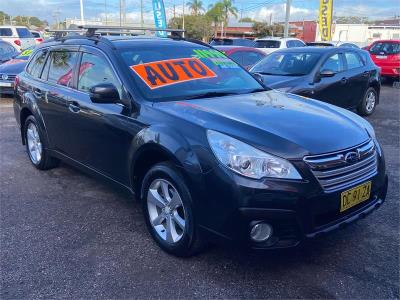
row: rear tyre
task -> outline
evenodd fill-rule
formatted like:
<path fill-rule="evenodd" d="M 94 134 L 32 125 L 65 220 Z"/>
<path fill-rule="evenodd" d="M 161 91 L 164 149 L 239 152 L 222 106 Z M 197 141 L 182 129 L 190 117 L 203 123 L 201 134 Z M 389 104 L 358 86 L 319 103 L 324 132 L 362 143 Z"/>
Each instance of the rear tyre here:
<path fill-rule="evenodd" d="M 360 103 L 357 109 L 358 113 L 363 116 L 367 116 L 371 115 L 374 111 L 378 100 L 378 96 L 377 91 L 373 88 L 371 87 L 367 89 L 367 90 L 362 101 Z"/>
<path fill-rule="evenodd" d="M 191 256 L 199 252 L 203 249 L 204 244 L 198 233 L 197 227 L 193 212 L 192 198 L 183 178 L 180 172 L 172 163 L 165 162 L 157 164 L 150 169 L 145 176 L 143 181 L 141 190 L 143 211 L 147 227 L 151 235 L 158 245 L 165 251 L 173 255 L 183 257 Z"/>
<path fill-rule="evenodd" d="M 44 139 L 43 135 L 40 131 L 38 125 L 34 116 L 30 115 L 26 120 L 24 125 L 23 132 L 28 156 L 32 164 L 38 169 L 42 170 L 46 170 L 57 166 L 59 162 L 58 160 L 50 156 L 48 152 L 45 148 L 43 143 Z"/>

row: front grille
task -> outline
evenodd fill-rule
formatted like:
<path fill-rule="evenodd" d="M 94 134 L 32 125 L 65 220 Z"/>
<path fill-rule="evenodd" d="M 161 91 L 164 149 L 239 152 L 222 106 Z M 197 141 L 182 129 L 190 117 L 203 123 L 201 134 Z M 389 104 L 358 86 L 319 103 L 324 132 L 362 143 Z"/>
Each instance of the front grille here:
<path fill-rule="evenodd" d="M 0 73 L 0 81 L 14 81 L 16 77 L 16 75 L 6 74 L 4 74 Z M 7 79 L 3 79 L 3 75 L 6 75 L 7 77 Z"/>
<path fill-rule="evenodd" d="M 303 159 L 309 166 L 312 172 L 325 192 L 332 192 L 360 183 L 377 174 L 377 156 L 374 141 L 370 140 L 360 145 L 346 150 L 327 154 L 312 156 L 307 156 Z"/>

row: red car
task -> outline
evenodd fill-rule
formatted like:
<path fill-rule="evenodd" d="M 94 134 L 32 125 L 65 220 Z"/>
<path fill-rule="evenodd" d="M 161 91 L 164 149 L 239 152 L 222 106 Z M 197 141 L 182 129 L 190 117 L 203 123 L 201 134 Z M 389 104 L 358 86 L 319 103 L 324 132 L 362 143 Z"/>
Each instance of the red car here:
<path fill-rule="evenodd" d="M 215 46 L 216 49 L 223 52 L 230 58 L 243 67 L 248 70 L 267 55 L 264 52 L 256 48 L 240 46 Z"/>
<path fill-rule="evenodd" d="M 371 57 L 375 64 L 381 68 L 381 75 L 387 77 L 400 78 L 400 40 L 377 40 L 366 49 L 370 54 Z"/>

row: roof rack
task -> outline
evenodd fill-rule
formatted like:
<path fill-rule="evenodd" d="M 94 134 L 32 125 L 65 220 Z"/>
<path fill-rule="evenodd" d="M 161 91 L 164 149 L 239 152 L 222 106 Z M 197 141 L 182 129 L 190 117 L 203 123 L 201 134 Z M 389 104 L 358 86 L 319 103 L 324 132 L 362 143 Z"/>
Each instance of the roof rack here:
<path fill-rule="evenodd" d="M 91 37 L 97 34 L 104 34 L 108 33 L 109 34 L 123 32 L 124 34 L 141 35 L 136 32 L 138 31 L 149 32 L 169 32 L 172 38 L 182 38 L 182 34 L 186 31 L 181 29 L 170 29 L 172 28 L 161 29 L 149 27 L 145 27 L 123 26 L 114 26 L 92 25 L 82 25 L 77 27 L 83 30 L 87 29 L 86 36 Z"/>
<path fill-rule="evenodd" d="M 55 39 L 59 39 L 65 36 L 69 33 L 85 34 L 85 31 L 81 29 L 75 29 L 57 30 L 52 30 L 46 29 L 45 31 L 49 33 L 53 33 Z"/>

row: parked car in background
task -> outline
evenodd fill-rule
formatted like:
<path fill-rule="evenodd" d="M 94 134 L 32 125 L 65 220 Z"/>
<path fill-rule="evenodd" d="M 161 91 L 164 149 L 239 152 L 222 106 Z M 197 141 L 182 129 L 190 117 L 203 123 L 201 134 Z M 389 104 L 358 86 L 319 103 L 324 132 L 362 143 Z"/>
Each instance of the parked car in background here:
<path fill-rule="evenodd" d="M 36 42 L 34 37 L 28 29 L 27 27 L 23 26 L 16 26 L 2 25 L 4 26 L 0 26 L 0 39 L 4 40 L 8 42 L 14 46 L 18 51 L 21 51 L 26 49 L 31 46 L 35 46 Z"/>
<path fill-rule="evenodd" d="M 255 44 L 253 40 L 246 39 L 242 38 L 213 38 L 210 43 L 210 45 L 215 46 L 223 46 L 221 45 L 230 46 L 239 46 L 254 47 Z"/>
<path fill-rule="evenodd" d="M 230 58 L 240 65 L 248 70 L 252 67 L 258 62 L 266 56 L 266 54 L 258 49 L 250 47 L 234 46 L 215 46 L 216 49 L 223 52 Z"/>
<path fill-rule="evenodd" d="M 295 38 L 277 38 L 269 37 L 267 38 L 260 38 L 255 40 L 255 47 L 258 48 L 267 54 L 271 53 L 279 49 L 287 48 L 302 47 L 306 46 L 306 45 L 302 40 Z"/>
<path fill-rule="evenodd" d="M 44 38 L 43 34 L 39 31 L 30 30 L 31 33 L 35 39 L 36 44 L 40 44 L 40 43 L 44 42 Z"/>
<path fill-rule="evenodd" d="M 400 78 L 400 40 L 378 40 L 373 43 L 368 47 L 366 49 L 369 53 L 374 63 L 381 68 L 381 76 L 387 77 L 399 80 Z"/>
<path fill-rule="evenodd" d="M 360 115 L 371 115 L 379 102 L 380 86 L 380 70 L 372 61 L 366 51 L 351 48 L 329 47 L 308 47 L 303 49 L 282 49 L 271 54 L 254 66 L 250 71 L 257 76 L 268 86 L 275 89 L 296 94 L 330 103 L 348 109 L 356 109 Z"/>
<path fill-rule="evenodd" d="M 9 95 L 13 95 L 14 91 L 14 82 L 17 75 L 23 71 L 27 63 L 27 62 L 35 47 L 30 47 L 12 59 L 6 62 L 0 66 L 0 95 L 2 94 Z"/>
<path fill-rule="evenodd" d="M 9 43 L 5 41 L 1 40 L 0 41 L 0 65 L 8 61 L 18 55 L 18 53 L 19 53 L 15 47 L 14 47 Z"/>
<path fill-rule="evenodd" d="M 325 42 L 319 41 L 321 42 L 307 42 L 306 44 L 307 46 L 326 47 L 346 47 L 359 49 L 360 47 L 357 45 L 353 43 L 349 42 L 333 42 L 335 41 L 329 42 Z"/>

